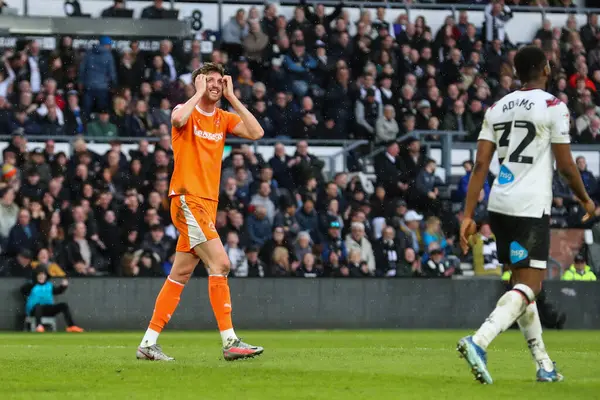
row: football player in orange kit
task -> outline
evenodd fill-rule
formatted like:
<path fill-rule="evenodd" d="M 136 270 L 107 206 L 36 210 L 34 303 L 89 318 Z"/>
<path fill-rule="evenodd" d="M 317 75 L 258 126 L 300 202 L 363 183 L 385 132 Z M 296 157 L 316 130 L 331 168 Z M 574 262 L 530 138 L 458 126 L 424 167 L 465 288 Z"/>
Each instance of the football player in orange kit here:
<path fill-rule="evenodd" d="M 257 120 L 235 96 L 231 77 L 226 75 L 222 66 L 214 63 L 205 63 L 201 68 L 193 72 L 192 77 L 196 91 L 195 95 L 186 102 L 175 107 L 172 113 L 172 144 L 174 155 L 174 170 L 170 184 L 171 214 L 173 223 L 180 233 L 173 266 L 157 298 L 152 319 L 137 351 L 137 359 L 170 361 L 174 359 L 163 353 L 157 342 L 158 337 L 176 309 L 184 286 L 189 280 L 200 259 L 209 272 L 208 285 L 210 301 L 222 338 L 224 359 L 229 360 L 253 357 L 262 353 L 264 348 L 249 345 L 241 341 L 234 332 L 231 317 L 231 300 L 227 278 L 230 268 L 230 262 L 215 227 L 219 190 L 221 166 L 226 134 L 233 134 L 239 137 L 254 140 L 260 139 L 264 132 Z M 216 107 L 222 96 L 226 98 L 238 115 L 230 113 Z"/>

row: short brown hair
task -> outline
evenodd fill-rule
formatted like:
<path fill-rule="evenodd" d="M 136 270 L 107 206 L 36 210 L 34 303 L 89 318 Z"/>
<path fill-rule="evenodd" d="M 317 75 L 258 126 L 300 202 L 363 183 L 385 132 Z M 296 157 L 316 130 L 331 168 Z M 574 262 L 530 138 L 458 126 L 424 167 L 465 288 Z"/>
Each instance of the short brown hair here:
<path fill-rule="evenodd" d="M 194 83 L 198 75 L 202 74 L 207 75 L 213 72 L 218 72 L 222 77 L 225 73 L 223 66 L 220 64 L 210 62 L 206 62 L 201 67 L 197 69 L 192 72 L 192 84 Z"/>

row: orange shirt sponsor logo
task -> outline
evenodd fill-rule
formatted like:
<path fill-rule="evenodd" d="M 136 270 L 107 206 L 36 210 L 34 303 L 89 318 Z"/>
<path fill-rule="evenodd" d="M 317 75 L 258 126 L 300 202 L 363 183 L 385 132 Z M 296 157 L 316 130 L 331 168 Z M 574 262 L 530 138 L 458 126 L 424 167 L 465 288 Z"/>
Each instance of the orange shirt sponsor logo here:
<path fill-rule="evenodd" d="M 214 112 L 209 114 L 196 107 L 185 125 L 179 128 L 172 127 L 172 144 L 174 155 L 174 169 L 169 190 L 170 196 L 185 195 L 197 196 L 203 198 L 218 201 L 221 166 L 226 134 L 232 132 L 236 125 L 241 122 L 240 117 L 235 114 L 216 108 Z"/>

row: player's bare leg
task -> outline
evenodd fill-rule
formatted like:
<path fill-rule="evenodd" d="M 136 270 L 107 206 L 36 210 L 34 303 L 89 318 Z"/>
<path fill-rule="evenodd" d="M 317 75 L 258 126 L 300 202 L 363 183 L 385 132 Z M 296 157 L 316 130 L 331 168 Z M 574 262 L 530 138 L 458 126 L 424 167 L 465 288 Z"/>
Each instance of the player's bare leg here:
<path fill-rule="evenodd" d="M 238 359 L 251 358 L 263 353 L 263 348 L 258 346 L 251 346 L 241 341 L 236 335 L 234 331 L 231 316 L 232 307 L 230 293 L 227 278 L 230 268 L 230 262 L 222 244 L 219 239 L 213 239 L 198 245 L 193 249 L 209 271 L 209 297 L 222 339 L 224 358 L 229 361 Z"/>
<path fill-rule="evenodd" d="M 138 359 L 157 361 L 171 361 L 174 359 L 164 354 L 157 343 L 158 337 L 172 316 L 179 303 L 181 294 L 185 285 L 189 280 L 194 270 L 198 263 L 198 258 L 192 254 L 183 252 L 177 252 L 171 272 L 167 278 L 156 300 L 155 307 L 151 321 L 147 330 L 138 348 L 136 355 Z"/>

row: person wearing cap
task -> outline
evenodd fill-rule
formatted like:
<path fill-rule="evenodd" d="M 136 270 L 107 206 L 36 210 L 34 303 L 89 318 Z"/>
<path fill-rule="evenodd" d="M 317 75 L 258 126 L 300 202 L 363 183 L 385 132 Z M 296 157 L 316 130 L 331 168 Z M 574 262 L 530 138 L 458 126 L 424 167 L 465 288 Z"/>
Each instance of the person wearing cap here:
<path fill-rule="evenodd" d="M 255 246 L 249 246 L 246 250 L 246 261 L 247 265 L 246 269 L 248 272 L 247 277 L 267 277 L 271 276 L 271 271 L 266 264 L 261 261 L 258 256 L 259 248 Z"/>
<path fill-rule="evenodd" d="M 20 190 L 20 195 L 25 198 L 32 200 L 41 200 L 44 191 L 46 186 L 42 184 L 40 175 L 38 171 L 35 167 L 30 167 L 26 172 L 26 180 L 23 184 Z"/>
<path fill-rule="evenodd" d="M 33 257 L 33 254 L 31 250 L 27 248 L 23 248 L 19 250 L 15 257 L 9 258 L 0 269 L 0 275 L 8 277 L 30 277 L 32 272 L 31 262 Z"/>
<path fill-rule="evenodd" d="M 67 104 L 63 112 L 65 121 L 64 130 L 66 135 L 71 136 L 85 133 L 85 125 L 87 121 L 84 116 L 79 103 L 79 93 L 75 90 L 71 90 L 67 92 L 66 100 L 67 98 Z"/>
<path fill-rule="evenodd" d="M 312 56 L 306 52 L 305 42 L 302 40 L 297 40 L 292 43 L 292 51 L 285 55 L 283 62 L 283 67 L 287 74 L 287 78 L 290 85 L 295 96 L 302 97 L 308 93 L 311 86 L 314 72 L 318 65 L 317 61 Z"/>
<path fill-rule="evenodd" d="M 428 100 L 424 99 L 417 104 L 417 114 L 415 124 L 415 129 L 420 130 L 427 130 L 429 121 L 433 115 L 432 114 L 431 104 Z"/>
<path fill-rule="evenodd" d="M 377 120 L 375 126 L 375 142 L 376 144 L 388 142 L 396 140 L 400 132 L 400 129 L 396 119 L 396 112 L 394 106 L 390 104 L 388 104 L 383 107 L 383 113 Z"/>
<path fill-rule="evenodd" d="M 420 226 L 423 216 L 412 210 L 408 210 L 404 216 L 404 223 L 400 226 L 400 230 L 398 232 L 398 238 L 403 248 L 410 247 L 418 254 L 423 251 L 422 238 L 422 232 Z"/>
<path fill-rule="evenodd" d="M 117 126 L 110 122 L 110 114 L 108 108 L 103 109 L 99 110 L 96 119 L 88 124 L 86 136 L 91 137 L 102 137 L 104 138 L 117 137 L 119 134 Z"/>
<path fill-rule="evenodd" d="M 45 187 L 48 183 L 52 177 L 52 174 L 50 166 L 46 161 L 46 156 L 43 148 L 38 147 L 33 150 L 30 154 L 30 168 L 36 170 L 40 177 L 41 185 Z"/>
<path fill-rule="evenodd" d="M 584 256 L 579 254 L 574 257 L 574 262 L 564 273 L 561 278 L 561 280 L 566 281 L 596 281 L 597 279 L 595 274 L 592 270 L 590 266 L 586 262 Z"/>
<path fill-rule="evenodd" d="M 328 225 L 327 235 L 323 241 L 322 245 L 323 248 L 321 256 L 321 260 L 329 260 L 329 254 L 332 252 L 336 252 L 340 261 L 345 263 L 347 259 L 347 249 L 345 243 L 341 237 L 341 227 L 339 222 L 337 219 L 331 218 Z"/>
<path fill-rule="evenodd" d="M 422 271 L 425 277 L 448 277 L 452 276 L 456 269 L 448 265 L 445 260 L 444 251 L 440 248 L 434 248 L 429 251 L 429 258 L 426 263 L 422 267 Z"/>
<path fill-rule="evenodd" d="M 117 86 L 117 76 L 116 72 L 115 61 L 111 52 L 112 40 L 107 36 L 101 36 L 98 45 L 94 45 L 92 49 L 86 52 L 83 60 L 80 65 L 79 72 L 79 82 L 84 91 L 83 96 L 82 107 L 85 115 L 89 116 L 92 110 L 96 107 L 100 109 L 106 109 L 110 106 L 109 101 L 109 89 Z"/>
<path fill-rule="evenodd" d="M 365 97 L 356 101 L 355 108 L 355 115 L 357 127 L 357 137 L 363 139 L 375 139 L 375 127 L 378 120 L 383 114 L 383 107 L 381 103 L 376 100 L 374 88 L 368 88 L 365 92 Z"/>
<path fill-rule="evenodd" d="M 58 286 L 53 285 L 51 281 L 49 281 L 47 271 L 43 268 L 39 267 L 30 271 L 30 276 L 32 276 L 32 280 L 21 287 L 21 293 L 26 298 L 25 311 L 27 316 L 34 316 L 36 320 L 36 332 L 40 333 L 46 331 L 41 321 L 43 317 L 53 317 L 61 312 L 64 316 L 67 327 L 65 331 L 69 332 L 80 333 L 85 331 L 74 323 L 68 304 L 63 302 L 55 304 L 54 296 L 64 293 L 68 286 L 68 281 L 64 278 Z"/>

